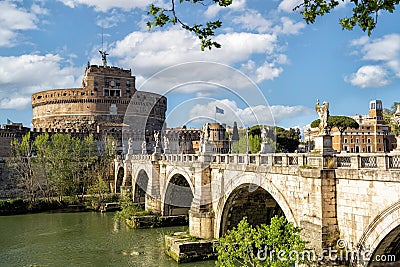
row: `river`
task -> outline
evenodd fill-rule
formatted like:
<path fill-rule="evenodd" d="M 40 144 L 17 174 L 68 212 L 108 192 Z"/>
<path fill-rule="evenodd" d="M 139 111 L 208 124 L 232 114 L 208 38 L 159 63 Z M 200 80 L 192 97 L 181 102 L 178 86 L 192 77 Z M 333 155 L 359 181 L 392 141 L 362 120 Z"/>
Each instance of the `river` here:
<path fill-rule="evenodd" d="M 188 227 L 173 227 L 149 229 L 129 229 L 122 223 L 115 223 L 112 217 L 114 213 L 97 213 L 93 212 L 73 213 L 58 213 L 43 213 L 0 217 L 0 266 L 125 266 L 135 266 L 142 267 L 160 266 L 164 267 L 178 266 L 177 263 L 163 253 L 163 235 L 169 231 L 185 231 Z M 179 264 L 180 267 L 205 267 L 214 266 L 214 261 Z"/>

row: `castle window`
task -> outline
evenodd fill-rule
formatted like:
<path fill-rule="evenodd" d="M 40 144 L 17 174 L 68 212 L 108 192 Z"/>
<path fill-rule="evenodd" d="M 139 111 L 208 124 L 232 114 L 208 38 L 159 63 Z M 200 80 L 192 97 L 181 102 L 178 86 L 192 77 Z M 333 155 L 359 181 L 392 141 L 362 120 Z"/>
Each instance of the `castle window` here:
<path fill-rule="evenodd" d="M 111 89 L 105 88 L 104 91 L 104 96 L 120 97 L 121 95 L 121 90 L 119 89 Z"/>
<path fill-rule="evenodd" d="M 104 81 L 105 85 L 105 87 L 109 87 L 110 86 L 110 82 L 111 78 L 107 77 L 106 77 Z"/>
<path fill-rule="evenodd" d="M 115 80 L 115 85 L 116 87 L 120 87 L 120 80 L 118 79 Z"/>

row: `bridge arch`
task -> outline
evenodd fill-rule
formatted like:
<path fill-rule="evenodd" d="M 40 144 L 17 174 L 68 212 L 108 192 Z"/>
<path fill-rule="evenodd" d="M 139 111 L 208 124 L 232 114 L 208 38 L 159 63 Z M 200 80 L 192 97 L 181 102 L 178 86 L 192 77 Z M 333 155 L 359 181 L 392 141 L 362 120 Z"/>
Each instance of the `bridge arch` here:
<path fill-rule="evenodd" d="M 244 175 L 229 181 L 225 188 L 225 193 L 219 201 L 217 206 L 215 218 L 216 222 L 214 228 L 215 237 L 220 237 L 229 229 L 236 225 L 242 218 L 242 216 L 247 216 L 249 223 L 254 225 L 262 223 L 268 223 L 271 218 L 275 215 L 281 215 L 285 216 L 287 220 L 297 226 L 299 226 L 291 209 L 283 195 L 272 182 L 261 175 Z M 252 218 L 254 214 L 233 214 L 235 209 L 239 209 L 247 204 L 251 204 L 255 211 L 259 207 L 263 207 L 255 217 L 258 218 Z M 259 218 L 264 218 L 264 221 L 263 221 Z"/>
<path fill-rule="evenodd" d="M 149 176 L 145 169 L 140 169 L 137 173 L 134 180 L 132 182 L 132 186 L 133 199 L 134 203 L 138 203 L 144 207 L 145 205 L 145 201 L 147 190 L 148 192 Z"/>
<path fill-rule="evenodd" d="M 367 227 L 362 236 L 358 244 L 364 249 L 369 250 L 372 254 L 370 259 L 370 263 L 374 262 L 376 255 L 396 255 L 396 260 L 399 261 L 400 259 L 400 200 L 385 209 L 375 217 L 372 221 Z"/>
<path fill-rule="evenodd" d="M 174 169 L 169 173 L 168 177 L 164 186 L 164 191 L 162 195 L 162 215 L 187 215 L 191 207 L 194 196 L 194 187 L 188 175 L 185 171 Z"/>
<path fill-rule="evenodd" d="M 121 193 L 121 186 L 123 186 L 124 174 L 124 168 L 122 166 L 118 166 L 117 173 L 116 171 L 115 186 L 115 193 Z"/>

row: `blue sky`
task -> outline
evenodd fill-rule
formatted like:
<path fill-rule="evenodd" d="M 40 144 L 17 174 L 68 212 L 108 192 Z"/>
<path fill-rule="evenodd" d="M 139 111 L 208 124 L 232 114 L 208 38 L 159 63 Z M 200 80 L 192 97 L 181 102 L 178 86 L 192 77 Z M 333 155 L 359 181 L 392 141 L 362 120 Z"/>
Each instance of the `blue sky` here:
<path fill-rule="evenodd" d="M 351 5 L 345 4 L 327 16 L 317 19 L 316 24 L 306 25 L 299 14 L 291 11 L 296 1 L 235 0 L 230 8 L 220 8 L 211 4 L 196 10 L 188 9 L 185 5 L 178 10 L 184 21 L 218 19 L 223 20 L 223 28 L 217 32 L 216 39 L 222 44 L 222 48 L 201 52 L 198 40 L 175 25 L 148 31 L 146 25 L 148 19 L 146 12 L 151 0 L 62 0 L 12 1 L 2 0 L 0 7 L 0 123 L 5 123 L 7 119 L 30 126 L 32 116 L 30 97 L 32 93 L 53 88 L 79 87 L 86 64 L 100 64 L 101 36 L 104 32 L 104 47 L 109 53 L 109 65 L 130 68 L 137 79 L 137 88 L 167 94 L 168 100 L 168 124 L 173 127 L 180 124 L 199 125 L 192 121 L 212 120 L 215 116 L 214 105 L 225 108 L 225 115 L 217 114 L 217 120 L 231 124 L 233 120 L 240 120 L 239 125 L 247 126 L 256 123 L 250 114 L 255 114 L 259 123 L 277 124 L 284 127 L 305 126 L 317 117 L 314 107 L 317 98 L 330 103 L 330 113 L 336 115 L 367 114 L 369 100 L 382 99 L 384 107 L 390 107 L 394 101 L 399 101 L 400 55 L 400 17 L 398 11 L 393 14 L 380 13 L 377 29 L 370 36 L 359 30 L 343 31 L 338 23 L 338 19 L 351 13 Z M 158 4 L 168 6 L 169 1 L 157 0 Z M 194 61 L 200 64 L 175 65 Z M 184 82 L 197 82 L 194 84 L 181 86 Z M 151 82 L 144 82 L 152 76 Z"/>

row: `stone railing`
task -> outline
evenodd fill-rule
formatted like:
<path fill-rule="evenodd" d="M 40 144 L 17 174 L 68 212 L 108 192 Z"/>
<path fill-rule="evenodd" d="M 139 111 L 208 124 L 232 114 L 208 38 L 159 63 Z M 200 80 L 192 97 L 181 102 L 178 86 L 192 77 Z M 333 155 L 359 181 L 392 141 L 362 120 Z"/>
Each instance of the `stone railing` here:
<path fill-rule="evenodd" d="M 389 169 L 400 170 L 400 154 L 372 153 L 365 153 L 355 154 L 351 153 L 345 154 L 338 154 L 326 155 L 299 153 L 272 153 L 270 154 L 216 154 L 208 155 L 207 161 L 203 156 L 196 154 L 171 154 L 159 155 L 158 160 L 174 163 L 191 163 L 201 161 L 206 161 L 212 164 L 229 164 L 263 166 L 299 167 L 304 168 L 338 168 L 361 169 Z M 140 161 L 146 161 L 155 160 L 153 155 L 132 155 L 130 159 Z"/>
<path fill-rule="evenodd" d="M 152 159 L 152 155 L 150 154 L 135 154 L 128 156 L 131 160 L 138 161 L 151 161 Z"/>

